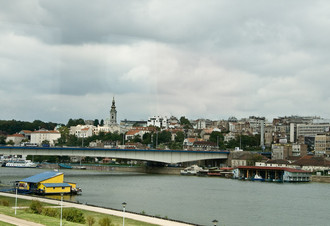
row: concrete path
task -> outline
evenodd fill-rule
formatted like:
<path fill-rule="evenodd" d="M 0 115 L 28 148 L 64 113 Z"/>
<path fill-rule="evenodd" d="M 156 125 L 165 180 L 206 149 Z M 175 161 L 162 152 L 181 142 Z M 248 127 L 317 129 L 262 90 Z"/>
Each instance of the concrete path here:
<path fill-rule="evenodd" d="M 1 214 L 0 215 L 0 220 L 4 222 L 19 226 L 42 226 L 44 225 L 40 224 L 33 222 L 28 221 L 13 217 Z"/>
<path fill-rule="evenodd" d="M 183 223 L 167 220 L 151 217 L 142 215 L 125 212 L 125 218 L 127 218 L 135 220 L 149 223 L 158 225 L 171 226 L 187 226 L 192 225 L 194 224 L 189 224 Z M 63 201 L 63 207 L 70 207 L 91 211 L 102 213 L 116 216 L 123 217 L 123 213 L 122 211 L 112 210 L 104 208 L 85 205 L 67 202 Z M 22 199 L 33 200 L 38 200 L 41 202 L 49 203 L 51 204 L 60 205 L 62 201 L 42 198 L 36 197 L 26 196 L 22 195 L 18 195 L 18 198 Z M 0 195 L 10 197 L 15 197 L 15 194 L 12 194 L 0 192 Z"/>

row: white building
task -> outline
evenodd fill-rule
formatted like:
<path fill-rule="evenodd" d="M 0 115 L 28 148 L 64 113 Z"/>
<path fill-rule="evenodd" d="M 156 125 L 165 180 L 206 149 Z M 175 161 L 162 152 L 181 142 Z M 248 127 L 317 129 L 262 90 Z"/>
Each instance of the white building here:
<path fill-rule="evenodd" d="M 16 133 L 17 134 L 9 135 L 8 135 L 6 139 L 6 143 L 7 143 L 11 141 L 15 144 L 13 145 L 18 145 L 23 141 L 21 140 L 25 139 L 24 135 Z"/>
<path fill-rule="evenodd" d="M 327 132 L 329 132 L 330 124 L 297 124 L 297 132 L 296 137 L 298 141 L 299 136 L 303 136 L 305 137 L 307 136 L 314 137 L 318 134 L 323 134 Z"/>
<path fill-rule="evenodd" d="M 147 122 L 147 126 L 153 126 L 166 129 L 168 128 L 168 120 L 166 116 L 164 117 L 159 116 L 155 116 L 153 117 L 149 117 Z"/>
<path fill-rule="evenodd" d="M 70 135 L 74 135 L 79 138 L 83 138 L 90 137 L 93 135 L 96 128 L 95 126 L 91 125 L 79 125 L 75 126 L 71 126 L 70 129 Z"/>
<path fill-rule="evenodd" d="M 41 145 L 43 141 L 49 141 L 50 145 L 53 146 L 56 142 L 61 136 L 61 135 L 58 131 L 52 130 L 53 131 L 43 130 L 39 130 L 37 131 L 33 131 L 31 134 L 31 143 L 35 143 L 36 144 Z"/>

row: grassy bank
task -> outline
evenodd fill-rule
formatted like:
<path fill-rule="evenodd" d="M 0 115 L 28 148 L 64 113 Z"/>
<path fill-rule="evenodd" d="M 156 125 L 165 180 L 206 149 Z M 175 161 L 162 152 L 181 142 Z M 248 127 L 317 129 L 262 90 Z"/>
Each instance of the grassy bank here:
<path fill-rule="evenodd" d="M 17 210 L 17 214 L 15 215 L 14 207 L 15 205 L 15 198 L 0 196 L 0 213 L 10 216 L 15 217 L 33 222 L 39 223 L 44 225 L 48 225 L 50 226 L 59 224 L 60 220 L 59 217 L 51 217 L 40 214 L 35 214 L 30 211 L 29 207 L 32 202 L 31 200 L 19 199 L 17 200 L 18 205 L 17 206 L 21 208 Z M 98 220 L 108 217 L 111 221 L 113 225 L 122 225 L 122 218 L 120 217 L 105 214 L 82 210 L 78 210 L 83 213 L 84 217 L 87 220 L 85 224 L 74 223 L 69 221 L 63 220 L 63 225 L 69 226 L 78 225 L 89 225 L 87 219 L 93 218 L 95 223 L 93 225 L 95 226 L 100 225 Z M 138 226 L 150 226 L 154 224 L 151 224 L 137 221 L 125 218 L 125 225 Z M 47 203 L 41 203 L 43 208 L 50 207 L 55 207 L 53 206 Z M 58 214 L 61 209 L 57 208 L 53 210 L 58 212 Z M 12 225 L 10 224 L 3 224 L 0 220 L 0 225 Z"/>

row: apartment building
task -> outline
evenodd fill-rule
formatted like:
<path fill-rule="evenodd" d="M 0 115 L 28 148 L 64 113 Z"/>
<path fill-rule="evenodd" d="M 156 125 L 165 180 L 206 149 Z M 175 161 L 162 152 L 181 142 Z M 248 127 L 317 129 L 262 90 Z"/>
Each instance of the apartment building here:
<path fill-rule="evenodd" d="M 323 156 L 330 157 L 330 133 L 326 133 L 328 134 L 317 134 L 315 137 L 315 144 L 314 148 L 315 152 L 315 156 Z"/>

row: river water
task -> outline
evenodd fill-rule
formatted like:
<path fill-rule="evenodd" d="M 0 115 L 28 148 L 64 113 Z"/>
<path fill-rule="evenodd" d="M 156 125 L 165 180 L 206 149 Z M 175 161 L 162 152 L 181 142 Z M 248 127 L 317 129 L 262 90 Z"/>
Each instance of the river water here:
<path fill-rule="evenodd" d="M 220 225 L 232 226 L 239 225 L 251 225 L 255 226 L 274 225 L 330 225 L 330 184 L 316 183 L 305 183 L 301 184 L 249 182 L 222 178 L 167 175 L 158 175 L 112 172 L 85 171 L 79 170 L 63 170 L 65 177 L 65 181 L 74 182 L 83 190 L 82 195 L 72 197 L 78 202 L 113 208 L 120 210 L 122 201 L 127 203 L 126 210 L 139 213 L 144 212 L 149 215 L 165 217 L 201 225 L 212 225 L 212 220 L 217 219 Z M 0 180 L 2 184 L 8 184 L 12 181 L 18 180 L 47 170 L 44 169 L 27 169 L 7 168 L 1 167 L 0 172 Z M 66 199 L 71 198 L 67 195 Z"/>

